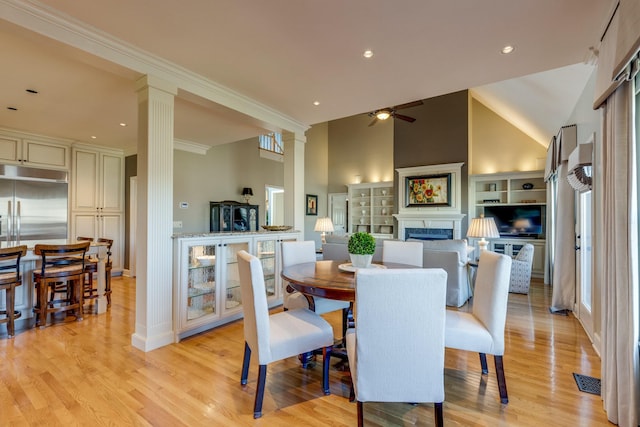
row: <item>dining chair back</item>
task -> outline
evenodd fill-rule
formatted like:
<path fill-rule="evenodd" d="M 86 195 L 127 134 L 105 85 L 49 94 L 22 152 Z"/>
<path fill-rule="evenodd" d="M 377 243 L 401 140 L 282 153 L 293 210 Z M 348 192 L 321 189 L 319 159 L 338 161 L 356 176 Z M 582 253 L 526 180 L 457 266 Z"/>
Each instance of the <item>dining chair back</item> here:
<path fill-rule="evenodd" d="M 383 262 L 388 262 L 404 264 L 419 267 L 423 267 L 423 245 L 421 242 L 413 241 L 385 240 L 383 242 L 383 247 L 382 258 Z"/>
<path fill-rule="evenodd" d="M 323 314 L 334 311 L 349 309 L 350 305 L 349 301 L 341 301 L 318 297 L 306 297 L 289 286 L 286 286 L 283 301 L 283 306 L 286 310 L 298 308 L 308 308 L 319 314 Z M 316 262 L 315 241 L 288 241 L 282 243 L 282 264 L 283 268 L 293 265 L 312 262 Z M 343 310 L 343 320 L 346 315 Z"/>
<path fill-rule="evenodd" d="M 285 311 L 269 315 L 262 264 L 258 258 L 243 250 L 237 253 L 244 317 L 244 330 L 245 346 L 241 378 L 241 384 L 246 386 L 251 355 L 256 353 L 259 365 L 258 380 L 254 405 L 254 418 L 259 418 L 262 414 L 262 405 L 265 386 L 267 364 L 321 348 L 323 349 L 323 393 L 329 394 L 328 374 L 329 370 L 329 361 L 333 340 L 333 332 L 330 324 L 317 314 L 306 308 Z"/>
<path fill-rule="evenodd" d="M 444 341 L 447 273 L 442 269 L 363 269 L 356 272 L 356 314 L 355 329 L 347 330 L 347 350 L 355 397 L 357 401 L 358 425 L 363 426 L 363 402 L 407 402 L 417 403 L 434 402 L 436 425 L 443 426 L 442 403 L 444 399 Z"/>
<path fill-rule="evenodd" d="M 483 374 L 488 373 L 486 354 L 493 354 L 499 391 L 502 403 L 508 403 L 508 398 L 502 357 L 505 349 L 504 338 L 511 266 L 511 257 L 484 250 L 480 256 L 477 271 L 472 309 L 471 313 L 459 311 L 448 310 L 446 314 L 446 347 L 480 353 L 480 361 Z"/>
<path fill-rule="evenodd" d="M 45 327 L 48 314 L 64 311 L 70 311 L 74 313 L 77 320 L 82 320 L 83 316 L 85 260 L 86 253 L 90 245 L 90 240 L 77 243 L 56 245 L 52 244 L 35 244 L 34 254 L 40 256 L 40 267 L 34 271 L 34 281 L 36 289 L 36 306 L 33 311 L 38 314 L 36 322 L 41 328 Z M 63 295 L 59 300 L 53 297 L 58 293 Z"/>
<path fill-rule="evenodd" d="M 20 265 L 21 257 L 26 256 L 27 247 L 23 245 L 22 246 L 10 247 L 0 249 L 0 291 L 5 290 L 5 309 L 0 311 L 0 315 L 4 315 L 0 320 L 0 324 L 7 323 L 7 333 L 9 338 L 13 338 L 15 334 L 15 320 L 21 317 L 21 311 L 15 311 L 15 288 L 22 285 L 22 280 L 20 272 Z"/>

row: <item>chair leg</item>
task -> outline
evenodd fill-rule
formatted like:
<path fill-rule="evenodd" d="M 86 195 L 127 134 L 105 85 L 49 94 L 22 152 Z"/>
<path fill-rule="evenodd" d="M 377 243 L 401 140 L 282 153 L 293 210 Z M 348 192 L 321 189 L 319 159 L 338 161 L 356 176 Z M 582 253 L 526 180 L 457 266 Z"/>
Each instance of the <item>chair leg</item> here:
<path fill-rule="evenodd" d="M 254 408 L 254 419 L 260 418 L 262 414 L 262 406 L 265 386 L 267 365 L 259 365 L 259 369 L 258 380 L 255 399 Z"/>
<path fill-rule="evenodd" d="M 112 292 L 111 287 L 111 270 L 107 269 L 105 273 L 106 277 L 105 284 L 105 294 L 107 298 L 107 308 L 111 308 L 111 296 Z"/>
<path fill-rule="evenodd" d="M 37 284 L 38 289 L 37 292 L 37 303 L 39 311 L 37 321 L 37 325 L 41 328 L 46 327 L 47 311 L 47 307 L 49 303 L 47 296 L 47 291 L 49 284 L 42 280 Z"/>
<path fill-rule="evenodd" d="M 78 308 L 75 310 L 76 316 L 77 321 L 83 320 L 84 291 L 84 274 L 78 279 L 74 281 L 74 290 L 76 294 L 73 299 L 72 303 L 78 304 Z"/>
<path fill-rule="evenodd" d="M 323 391 L 325 395 L 329 395 L 330 393 L 329 381 L 330 359 L 332 349 L 331 345 L 327 347 L 323 348 Z"/>
<path fill-rule="evenodd" d="M 434 409 L 435 425 L 438 427 L 443 427 L 444 423 L 443 420 L 443 404 L 444 403 L 440 402 L 434 404 Z"/>
<path fill-rule="evenodd" d="M 506 380 L 504 372 L 503 360 L 503 356 L 494 355 L 494 359 L 497 379 L 501 401 L 504 405 L 508 403 L 508 396 L 507 391 Z"/>
<path fill-rule="evenodd" d="M 364 426 L 363 415 L 363 404 L 361 401 L 357 401 L 357 413 L 358 423 L 358 427 L 362 427 Z"/>
<path fill-rule="evenodd" d="M 5 309 L 6 311 L 6 315 L 8 319 L 7 325 L 8 337 L 13 338 L 15 334 L 15 314 L 14 310 L 15 306 L 15 298 L 14 300 L 15 292 L 15 287 L 11 285 L 10 289 L 6 290 L 5 295 L 6 293 L 6 305 Z"/>
<path fill-rule="evenodd" d="M 251 350 L 247 343 L 245 341 L 245 348 L 244 353 L 242 370 L 241 377 L 241 385 L 246 385 L 247 383 L 248 374 L 251 355 Z"/>
<path fill-rule="evenodd" d="M 479 353 L 480 360 L 481 366 L 482 374 L 488 374 L 488 367 L 485 353 Z"/>

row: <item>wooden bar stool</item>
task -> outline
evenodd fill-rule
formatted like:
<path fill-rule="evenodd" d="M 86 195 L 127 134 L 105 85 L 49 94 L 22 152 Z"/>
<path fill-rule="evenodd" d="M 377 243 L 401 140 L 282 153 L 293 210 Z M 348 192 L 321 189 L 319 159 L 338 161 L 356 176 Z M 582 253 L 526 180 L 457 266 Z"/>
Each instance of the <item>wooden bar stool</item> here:
<path fill-rule="evenodd" d="M 42 328 L 46 326 L 47 315 L 51 313 L 72 311 L 75 315 L 77 320 L 83 320 L 83 302 L 85 270 L 85 257 L 91 241 L 85 241 L 79 243 L 58 245 L 40 244 L 35 245 L 34 254 L 41 256 L 41 268 L 34 271 L 34 279 L 37 297 L 34 312 L 38 314 L 36 324 Z M 64 295 L 59 299 L 55 299 L 52 294 L 60 293 Z"/>
<path fill-rule="evenodd" d="M 111 307 L 111 282 L 112 262 L 111 258 L 110 258 L 112 254 L 111 250 L 113 243 L 113 239 L 103 238 L 99 238 L 97 242 L 107 243 L 107 259 L 105 265 L 105 295 L 107 299 L 107 308 Z"/>
<path fill-rule="evenodd" d="M 15 334 L 15 319 L 21 318 L 21 311 L 15 311 L 15 288 L 21 285 L 20 263 L 21 257 L 26 254 L 27 246 L 20 246 L 0 249 L 0 289 L 5 291 L 6 302 L 5 309 L 0 311 L 0 315 L 5 314 L 4 318 L 0 318 L 0 324 L 6 323 L 9 338 L 13 338 Z"/>
<path fill-rule="evenodd" d="M 83 286 L 83 297 L 85 304 L 88 301 L 98 298 L 98 291 L 97 286 L 94 282 L 93 277 L 94 273 L 97 273 L 98 269 L 98 259 L 90 256 L 87 256 L 85 260 L 85 269 L 86 277 Z M 94 238 L 88 237 L 79 236 L 75 239 L 78 241 L 86 241 L 93 242 Z"/>

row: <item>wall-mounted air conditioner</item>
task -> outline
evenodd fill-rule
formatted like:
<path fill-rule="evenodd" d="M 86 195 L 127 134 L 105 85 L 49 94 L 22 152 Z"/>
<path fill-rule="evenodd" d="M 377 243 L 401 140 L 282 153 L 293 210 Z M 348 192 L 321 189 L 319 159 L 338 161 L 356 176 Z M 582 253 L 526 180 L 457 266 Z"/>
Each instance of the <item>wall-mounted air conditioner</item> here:
<path fill-rule="evenodd" d="M 593 147 L 593 142 L 588 142 L 588 143 L 579 144 L 570 155 L 568 161 L 568 172 L 567 179 L 572 188 L 578 191 L 589 191 L 592 187 L 592 169 Z M 589 140 L 593 141 L 593 138 Z"/>

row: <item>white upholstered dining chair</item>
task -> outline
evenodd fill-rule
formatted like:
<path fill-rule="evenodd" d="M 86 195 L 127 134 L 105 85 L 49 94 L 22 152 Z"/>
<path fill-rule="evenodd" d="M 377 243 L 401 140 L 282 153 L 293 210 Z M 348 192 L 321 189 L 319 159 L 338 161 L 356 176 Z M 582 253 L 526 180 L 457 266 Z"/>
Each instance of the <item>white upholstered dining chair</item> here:
<path fill-rule="evenodd" d="M 404 264 L 419 267 L 423 267 L 423 243 L 416 241 L 383 240 L 383 247 L 382 258 L 383 262 L 388 262 Z"/>
<path fill-rule="evenodd" d="M 444 376 L 444 345 L 446 290 L 447 273 L 441 269 L 361 269 L 356 274 L 356 327 L 347 331 L 347 350 L 354 392 L 357 403 L 358 427 L 364 423 L 363 402 L 408 402 L 417 403 L 434 402 L 436 426 L 443 426 Z"/>
<path fill-rule="evenodd" d="M 512 259 L 508 256 L 488 251 L 483 251 L 479 260 L 475 285 L 472 312 L 466 312 L 447 310 L 446 317 L 445 346 L 449 348 L 478 352 L 480 356 L 481 367 L 483 375 L 488 373 L 486 354 L 492 354 L 494 358 L 498 387 L 502 403 L 508 403 L 506 381 L 504 372 L 503 357 L 505 347 L 504 340 L 504 332 L 506 320 L 510 273 Z"/>
<path fill-rule="evenodd" d="M 333 341 L 333 331 L 331 325 L 317 314 L 306 308 L 287 311 L 269 315 L 262 265 L 259 259 L 245 251 L 240 251 L 237 255 L 240 277 L 240 283 L 244 314 L 244 328 L 245 346 L 241 377 L 241 384 L 246 386 L 251 356 L 254 352 L 258 357 L 259 368 L 254 407 L 254 418 L 259 418 L 262 414 L 262 405 L 265 386 L 267 364 L 321 348 L 324 356 L 322 386 L 324 394 L 329 395 L 329 362 Z"/>
<path fill-rule="evenodd" d="M 318 297 L 310 297 L 312 305 L 304 294 L 291 289 L 288 285 L 284 292 L 283 307 L 287 310 L 298 308 L 310 308 L 318 314 L 322 314 L 343 309 L 343 318 L 346 319 L 344 310 L 349 309 L 351 303 L 347 301 L 334 300 Z M 289 241 L 287 242 L 282 242 L 282 260 L 283 268 L 296 264 L 307 263 L 316 261 L 315 246 L 315 241 Z"/>

